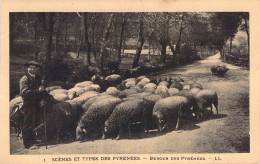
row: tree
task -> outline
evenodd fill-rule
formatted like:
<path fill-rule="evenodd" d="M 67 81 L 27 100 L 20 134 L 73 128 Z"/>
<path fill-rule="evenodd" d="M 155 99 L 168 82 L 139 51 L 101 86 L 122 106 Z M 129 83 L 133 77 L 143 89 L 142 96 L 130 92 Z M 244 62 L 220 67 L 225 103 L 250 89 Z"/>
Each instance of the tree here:
<path fill-rule="evenodd" d="M 211 18 L 211 26 L 213 30 L 212 33 L 212 38 L 211 38 L 213 43 L 221 53 L 221 56 L 224 60 L 225 62 L 225 55 L 223 52 L 223 47 L 227 40 L 229 39 L 233 40 L 234 37 L 237 32 L 238 28 L 240 24 L 239 13 L 232 13 L 224 12 L 220 12 L 218 13 L 214 13 Z"/>
<path fill-rule="evenodd" d="M 133 63 L 132 68 L 134 68 L 138 66 L 140 55 L 141 55 L 142 47 L 144 43 L 143 28 L 143 23 L 144 25 L 143 20 L 143 12 L 142 14 L 141 12 L 139 21 L 140 23 L 139 32 L 138 41 L 137 46 L 138 44 L 137 48 Z"/>
<path fill-rule="evenodd" d="M 124 34 L 126 23 L 127 18 L 127 14 L 125 13 L 124 12 L 123 19 L 121 28 L 120 39 L 120 40 L 118 48 L 118 60 L 120 63 L 121 59 L 121 53 L 122 45 L 124 38 Z"/>
<path fill-rule="evenodd" d="M 247 12 L 243 13 L 240 13 L 240 17 L 242 20 L 241 19 L 242 23 L 241 30 L 246 32 L 247 36 L 248 51 L 248 62 L 249 60 L 250 46 L 250 41 L 249 26 L 249 13 Z"/>
<path fill-rule="evenodd" d="M 106 26 L 105 25 L 104 32 L 102 38 L 100 42 L 100 52 L 101 56 L 100 65 L 102 74 L 104 74 L 104 59 L 106 58 L 107 54 L 108 53 L 106 48 L 108 43 L 108 39 L 110 34 L 110 31 L 113 20 L 114 14 L 112 13 L 108 16 L 108 20 Z"/>

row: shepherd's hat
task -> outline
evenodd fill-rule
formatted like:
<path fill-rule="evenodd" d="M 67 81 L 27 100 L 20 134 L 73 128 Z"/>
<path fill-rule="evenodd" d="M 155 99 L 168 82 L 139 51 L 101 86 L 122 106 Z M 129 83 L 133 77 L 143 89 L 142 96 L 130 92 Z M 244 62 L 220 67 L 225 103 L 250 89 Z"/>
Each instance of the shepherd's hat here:
<path fill-rule="evenodd" d="M 34 61 L 30 61 L 26 63 L 25 62 L 24 66 L 29 67 L 30 65 L 34 65 L 35 66 L 40 67 L 40 64 L 38 62 Z"/>

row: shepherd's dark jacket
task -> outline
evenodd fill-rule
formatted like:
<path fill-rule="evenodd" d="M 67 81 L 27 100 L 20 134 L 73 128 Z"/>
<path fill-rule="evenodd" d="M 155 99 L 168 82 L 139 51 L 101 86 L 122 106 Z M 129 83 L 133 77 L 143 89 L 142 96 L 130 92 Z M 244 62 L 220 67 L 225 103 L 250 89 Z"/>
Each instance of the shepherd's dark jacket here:
<path fill-rule="evenodd" d="M 36 75 L 35 78 L 27 73 L 20 79 L 20 93 L 24 101 L 24 104 L 22 110 L 24 114 L 24 119 L 22 129 L 23 138 L 24 146 L 27 148 L 31 147 L 34 144 L 35 140 L 35 134 L 33 131 L 38 125 L 41 118 L 41 110 L 39 104 L 42 97 L 42 93 L 38 90 L 41 84 L 41 80 L 40 76 Z"/>

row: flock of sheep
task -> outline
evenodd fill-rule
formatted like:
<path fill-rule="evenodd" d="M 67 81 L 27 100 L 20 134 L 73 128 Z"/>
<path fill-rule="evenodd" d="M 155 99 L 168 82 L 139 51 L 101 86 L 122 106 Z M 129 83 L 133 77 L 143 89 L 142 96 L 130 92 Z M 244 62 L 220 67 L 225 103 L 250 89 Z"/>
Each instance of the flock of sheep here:
<path fill-rule="evenodd" d="M 54 103 L 47 111 L 47 128 L 50 134 L 56 136 L 58 140 L 60 135 L 73 132 L 77 140 L 90 139 L 101 137 L 102 139 L 109 138 L 113 138 L 120 139 L 125 131 L 131 138 L 131 125 L 139 124 L 141 128 L 142 136 L 147 132 L 155 127 L 151 125 L 156 125 L 155 129 L 159 131 L 168 131 L 172 128 L 178 130 L 181 126 L 182 122 L 195 117 L 197 119 L 202 116 L 207 107 L 211 107 L 211 114 L 213 103 L 218 115 L 218 97 L 216 92 L 208 89 L 203 89 L 202 85 L 193 81 L 184 81 L 180 76 L 166 76 L 162 79 L 150 79 L 145 76 L 140 76 L 136 78 L 129 78 L 123 81 L 120 75 L 114 74 L 103 78 L 95 74 L 91 80 L 78 83 L 71 89 L 62 89 L 61 86 L 55 86 L 47 87 L 46 90 L 51 96 Z M 23 103 L 21 97 L 17 97 L 10 102 L 10 108 L 14 108 L 15 105 Z"/>

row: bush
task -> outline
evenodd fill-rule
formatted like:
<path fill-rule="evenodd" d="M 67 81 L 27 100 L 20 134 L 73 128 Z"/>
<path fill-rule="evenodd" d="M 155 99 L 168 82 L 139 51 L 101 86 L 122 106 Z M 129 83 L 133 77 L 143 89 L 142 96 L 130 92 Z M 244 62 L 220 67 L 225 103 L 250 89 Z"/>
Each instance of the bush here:
<path fill-rule="evenodd" d="M 192 61 L 200 59 L 198 55 L 197 56 L 197 52 L 196 49 L 195 49 L 189 45 L 185 45 L 181 48 L 180 53 L 179 63 L 183 63 L 182 64 L 193 62 Z"/>

